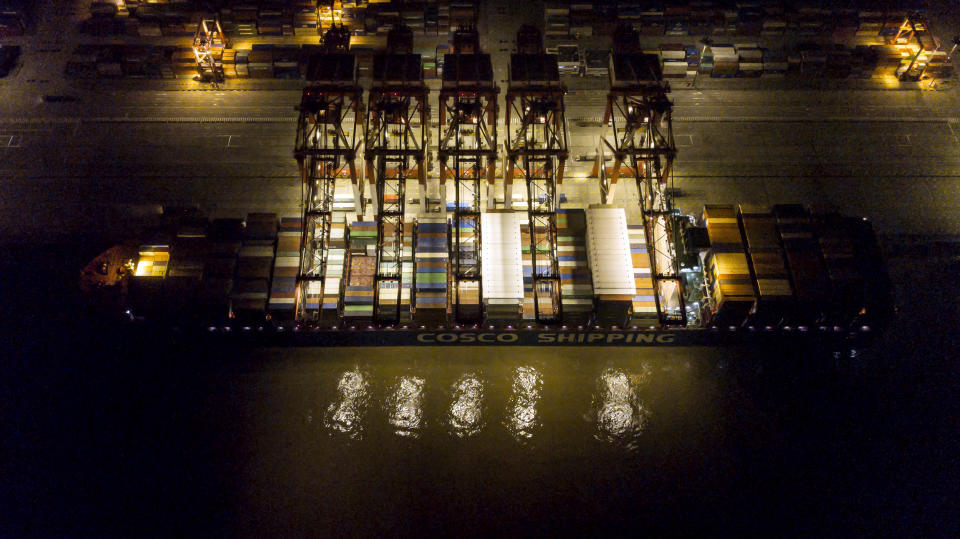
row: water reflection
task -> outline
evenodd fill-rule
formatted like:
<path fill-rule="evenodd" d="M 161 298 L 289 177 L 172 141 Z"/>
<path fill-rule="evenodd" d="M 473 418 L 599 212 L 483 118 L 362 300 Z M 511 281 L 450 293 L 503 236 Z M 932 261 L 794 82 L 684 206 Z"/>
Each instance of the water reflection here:
<path fill-rule="evenodd" d="M 602 372 L 600 379 L 598 392 L 594 400 L 594 404 L 597 411 L 597 440 L 620 443 L 633 448 L 646 423 L 649 413 L 644 407 L 637 394 L 637 383 L 646 380 L 643 375 L 628 375 L 622 371 L 610 368 Z"/>
<path fill-rule="evenodd" d="M 483 395 L 483 383 L 474 374 L 466 374 L 459 379 L 454 386 L 452 396 L 453 400 L 448 415 L 448 423 L 453 434 L 461 438 L 471 436 L 479 432 L 483 427 L 482 407 Z"/>
<path fill-rule="evenodd" d="M 338 383 L 338 399 L 329 406 L 326 413 L 324 423 L 325 427 L 334 433 L 343 433 L 353 439 L 361 439 L 363 432 L 363 425 L 362 418 L 369 401 L 369 383 L 365 374 L 358 367 L 353 370 L 344 372 L 341 376 Z"/>
<path fill-rule="evenodd" d="M 535 431 L 540 427 L 541 423 L 536 406 L 540 398 L 543 383 L 541 374 L 533 367 L 523 366 L 515 369 L 513 374 L 512 391 L 505 420 L 505 425 L 509 432 L 519 441 L 528 440 L 533 437 Z"/>
<path fill-rule="evenodd" d="M 413 376 L 404 376 L 399 379 L 386 402 L 386 411 L 388 415 L 390 424 L 394 429 L 395 435 L 418 438 L 423 427 L 423 412 L 422 408 L 424 379 Z"/>

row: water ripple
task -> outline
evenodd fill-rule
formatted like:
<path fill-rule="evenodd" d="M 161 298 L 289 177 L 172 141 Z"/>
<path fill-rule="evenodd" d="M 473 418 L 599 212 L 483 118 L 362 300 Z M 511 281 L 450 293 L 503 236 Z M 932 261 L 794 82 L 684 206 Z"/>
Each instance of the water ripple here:
<path fill-rule="evenodd" d="M 418 438 L 424 425 L 422 408 L 424 379 L 419 377 L 411 376 L 404 376 L 398 380 L 392 392 L 385 403 L 388 420 L 396 435 L 404 437 Z"/>
<path fill-rule="evenodd" d="M 353 370 L 344 372 L 341 376 L 338 383 L 338 400 L 330 404 L 325 415 L 324 426 L 332 433 L 339 433 L 344 434 L 353 439 L 361 439 L 363 434 L 363 417 L 369 401 L 369 383 L 365 374 L 358 367 Z"/>
<path fill-rule="evenodd" d="M 597 432 L 595 437 L 599 440 L 622 445 L 628 448 L 636 448 L 638 439 L 645 426 L 650 413 L 644 406 L 637 393 L 637 383 L 646 380 L 643 376 L 629 376 L 622 371 L 610 368 L 602 372 L 599 382 L 599 388 L 593 402 L 596 412 Z"/>
<path fill-rule="evenodd" d="M 541 373 L 532 367 L 523 366 L 514 369 L 511 396 L 509 402 L 504 424 L 508 431 L 519 441 L 525 441 L 531 439 L 542 424 L 537 409 L 537 404 L 540 398 L 543 382 Z"/>
<path fill-rule="evenodd" d="M 484 392 L 483 382 L 474 374 L 465 374 L 455 384 L 453 390 L 453 399 L 448 415 L 448 423 L 453 434 L 460 438 L 469 437 L 481 431 L 484 426 L 482 408 Z"/>

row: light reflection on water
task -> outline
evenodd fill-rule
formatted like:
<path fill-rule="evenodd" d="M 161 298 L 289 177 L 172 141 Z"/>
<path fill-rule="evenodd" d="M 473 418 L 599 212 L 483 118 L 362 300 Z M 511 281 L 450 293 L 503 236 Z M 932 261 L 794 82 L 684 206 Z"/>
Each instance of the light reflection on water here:
<path fill-rule="evenodd" d="M 394 433 L 399 436 L 415 438 L 419 437 L 424 426 L 423 415 L 423 398 L 424 378 L 412 376 L 404 376 L 399 378 L 387 400 L 386 407 L 389 423 L 394 429 Z"/>
<path fill-rule="evenodd" d="M 650 414 L 639 398 L 636 387 L 646 379 L 644 373 L 628 375 L 622 370 L 608 368 L 601 373 L 598 392 L 594 400 L 596 411 L 596 436 L 598 440 L 621 444 L 629 448 L 635 448 L 639 437 L 645 426 Z"/>
<path fill-rule="evenodd" d="M 483 401 L 483 382 L 474 374 L 470 373 L 462 376 L 455 384 L 453 390 L 452 401 L 448 415 L 448 423 L 453 434 L 458 437 L 462 438 L 471 436 L 480 432 L 484 427 L 482 407 Z"/>
<path fill-rule="evenodd" d="M 541 425 L 537 410 L 537 404 L 540 398 L 543 382 L 542 375 L 535 368 L 528 366 L 514 368 L 512 384 L 512 389 L 504 424 L 513 437 L 519 441 L 529 440 L 533 437 L 535 432 Z"/>
<path fill-rule="evenodd" d="M 543 431 L 544 423 L 542 406 L 559 406 L 563 403 L 543 402 L 544 376 L 536 367 L 522 364 L 509 371 L 509 393 L 494 390 L 493 399 L 499 394 L 504 400 L 486 403 L 491 382 L 475 370 L 461 374 L 444 394 L 439 408 L 435 408 L 434 401 L 424 405 L 426 379 L 420 376 L 404 375 L 387 378 L 384 395 L 371 391 L 371 383 L 378 376 L 357 367 L 341 373 L 337 386 L 337 397 L 327 406 L 323 424 L 331 434 L 344 435 L 353 440 L 363 440 L 365 429 L 375 424 L 388 424 L 392 433 L 400 437 L 419 438 L 426 432 L 427 417 L 441 414 L 436 424 L 445 424 L 448 434 L 458 438 L 470 438 L 484 431 L 492 418 L 493 425 L 501 425 L 520 444 L 528 444 Z M 630 449 L 635 448 L 650 416 L 650 411 L 639 396 L 638 389 L 647 386 L 654 372 L 648 363 L 640 363 L 628 371 L 615 368 L 607 368 L 593 375 L 596 390 L 592 395 L 592 412 L 585 418 L 594 425 L 594 439 Z M 383 403 L 373 409 L 383 409 L 385 417 L 369 417 L 370 399 Z"/>
<path fill-rule="evenodd" d="M 342 433 L 353 439 L 361 439 L 363 434 L 363 417 L 369 401 L 369 386 L 368 377 L 357 367 L 353 370 L 344 372 L 340 377 L 337 387 L 338 399 L 329 405 L 325 417 L 324 425 L 332 433 Z"/>

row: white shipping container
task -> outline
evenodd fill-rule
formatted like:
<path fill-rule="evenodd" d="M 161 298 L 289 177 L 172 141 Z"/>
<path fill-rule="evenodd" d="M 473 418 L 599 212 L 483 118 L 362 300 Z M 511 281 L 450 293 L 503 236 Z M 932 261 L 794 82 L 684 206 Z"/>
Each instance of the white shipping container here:
<path fill-rule="evenodd" d="M 278 256 L 275 260 L 274 267 L 299 267 L 299 257 L 291 256 Z"/>
<path fill-rule="evenodd" d="M 481 265 L 484 300 L 505 299 L 519 302 L 523 300 L 523 275 L 520 220 L 520 215 L 516 212 L 487 212 L 481 214 L 482 245 L 481 250 Z"/>
<path fill-rule="evenodd" d="M 632 296 L 636 294 L 626 217 L 623 208 L 613 208 L 602 207 L 586 209 L 588 258 L 591 269 L 595 295 L 628 295 Z"/>
<path fill-rule="evenodd" d="M 661 55 L 662 59 L 667 60 L 681 60 L 685 61 L 686 57 L 686 53 L 685 50 L 661 50 Z"/>
<path fill-rule="evenodd" d="M 239 257 L 261 258 L 259 257 L 268 258 L 273 258 L 274 254 L 274 250 L 272 245 L 263 246 L 257 245 L 244 245 L 240 250 Z"/>

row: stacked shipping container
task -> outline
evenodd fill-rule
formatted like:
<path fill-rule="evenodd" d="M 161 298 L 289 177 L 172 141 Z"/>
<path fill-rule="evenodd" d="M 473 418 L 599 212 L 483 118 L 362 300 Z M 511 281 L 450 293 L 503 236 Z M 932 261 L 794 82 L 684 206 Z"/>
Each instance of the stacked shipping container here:
<path fill-rule="evenodd" d="M 536 316 L 535 293 L 533 285 L 533 273 L 531 249 L 531 240 L 529 228 L 529 216 L 526 214 L 522 214 L 521 219 L 520 231 L 521 235 L 521 254 L 523 285 L 522 318 L 524 321 L 531 322 L 535 321 Z"/>
<path fill-rule="evenodd" d="M 633 326 L 644 327 L 658 325 L 659 321 L 651 268 L 651 260 L 644 225 L 629 225 L 628 229 L 630 244 L 630 253 L 633 269 L 633 277 L 637 293 L 632 297 L 632 313 L 629 324 Z"/>
<path fill-rule="evenodd" d="M 592 206 L 586 210 L 588 257 L 592 273 L 597 323 L 602 326 L 624 326 L 628 321 L 632 308 L 633 299 L 636 294 L 633 263 L 630 253 L 630 242 L 625 213 L 622 208 Z"/>
<path fill-rule="evenodd" d="M 799 205 L 775 205 L 773 211 L 779 240 L 784 250 L 786 265 L 789 272 L 791 285 L 797 305 L 797 323 L 816 323 L 822 318 L 823 308 L 829 294 L 829 284 L 816 240 L 814 236 L 806 209 Z"/>
<path fill-rule="evenodd" d="M 231 306 L 234 313 L 238 318 L 253 318 L 258 317 L 265 313 L 274 258 L 277 229 L 277 216 L 273 213 L 250 213 L 247 218 L 243 242 L 239 252 L 233 290 L 231 294 Z"/>
<path fill-rule="evenodd" d="M 511 211 L 493 211 L 481 213 L 481 228 L 483 235 L 481 263 L 482 269 L 483 301 L 488 321 L 493 324 L 516 324 L 527 315 L 524 292 L 526 275 L 521 245 L 521 228 L 520 213 Z"/>
<path fill-rule="evenodd" d="M 855 242 L 857 238 L 854 230 L 844 218 L 838 215 L 825 215 L 813 220 L 813 227 L 816 234 L 829 280 L 833 307 L 828 314 L 828 320 L 834 324 L 845 325 L 852 323 L 867 308 L 866 299 L 867 295 L 866 282 L 855 252 Z"/>
<path fill-rule="evenodd" d="M 558 209 L 557 214 L 557 246 L 561 280 L 561 311 L 563 323 L 569 325 L 586 325 L 590 323 L 593 311 L 593 288 L 586 244 L 586 215 L 583 209 Z"/>
<path fill-rule="evenodd" d="M 447 220 L 442 217 L 421 217 L 417 223 L 415 254 L 415 310 L 414 319 L 417 324 L 426 325 L 438 325 L 444 323 L 447 315 L 448 293 L 449 238 Z"/>
<path fill-rule="evenodd" d="M 302 234 L 302 217 L 282 217 L 280 221 L 269 303 L 269 311 L 272 318 L 279 320 L 290 320 L 295 316 L 296 288 L 296 281 L 299 271 Z"/>
<path fill-rule="evenodd" d="M 703 217 L 710 241 L 710 248 L 704 260 L 705 276 L 711 300 L 707 321 L 713 325 L 738 326 L 744 323 L 755 303 L 753 287 L 749 268 L 734 207 L 729 205 L 708 205 L 704 207 Z"/>
<path fill-rule="evenodd" d="M 455 245 L 454 238 L 459 231 L 460 243 L 459 252 L 450 253 L 454 257 L 451 261 L 451 271 L 455 271 L 458 260 L 462 267 L 475 267 L 479 262 L 478 258 L 481 254 L 475 251 L 476 228 L 478 224 L 474 218 L 461 218 L 458 229 L 456 220 L 451 220 L 451 246 Z M 451 303 L 457 302 L 457 315 L 460 320 L 469 321 L 474 320 L 479 322 L 482 316 L 481 290 L 476 281 L 464 281 L 451 284 L 457 288 L 451 290 Z"/>
<path fill-rule="evenodd" d="M 346 280 L 343 298 L 343 323 L 369 323 L 373 321 L 374 307 L 374 282 L 377 269 L 376 260 L 377 224 L 373 222 L 358 222 L 351 223 L 349 231 L 349 247 L 346 260 Z"/>
<path fill-rule="evenodd" d="M 776 224 L 773 214 L 766 208 L 759 208 L 741 205 L 738 215 L 747 255 L 757 301 L 756 308 L 752 321 L 757 324 L 767 326 L 776 326 L 785 320 L 789 320 L 792 314 L 793 294 L 780 242 L 777 235 Z"/>
<path fill-rule="evenodd" d="M 228 316 L 230 308 L 229 298 L 232 291 L 238 256 L 243 235 L 243 221 L 239 219 L 216 219 L 211 223 L 208 233 L 210 249 L 205 259 L 204 271 L 199 293 L 202 315 L 206 319 L 213 321 L 219 320 Z"/>

